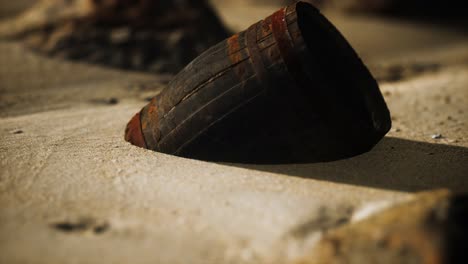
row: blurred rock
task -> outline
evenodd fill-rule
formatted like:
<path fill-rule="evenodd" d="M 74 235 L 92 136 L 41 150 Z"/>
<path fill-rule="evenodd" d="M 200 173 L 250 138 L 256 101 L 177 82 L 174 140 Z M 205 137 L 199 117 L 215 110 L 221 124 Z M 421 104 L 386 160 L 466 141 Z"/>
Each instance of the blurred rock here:
<path fill-rule="evenodd" d="M 460 0 L 438 1 L 434 0 L 358 0 L 305 0 L 320 5 L 329 7 L 342 9 L 354 12 L 375 12 L 401 15 L 423 17 L 427 16 L 436 17 L 445 17 L 465 15 L 463 11 L 464 2 Z"/>
<path fill-rule="evenodd" d="M 177 72 L 195 57 L 206 49 L 227 37 L 228 33 L 208 3 L 204 0 L 180 1 L 142 0 L 135 1 L 125 0 L 108 0 L 104 1 L 88 0 L 42 0 L 25 13 L 13 19 L 0 24 L 0 37 L 18 39 L 22 40 L 27 46 L 45 54 L 66 59 L 79 60 L 126 69 L 162 72 Z"/>
<path fill-rule="evenodd" d="M 401 204 L 394 206 L 389 209 L 381 208 L 375 210 L 363 207 L 362 212 L 356 212 L 350 225 L 345 225 L 325 233 L 319 242 L 315 245 L 309 255 L 297 263 L 309 264 L 316 263 L 464 263 L 461 258 L 468 248 L 466 243 L 468 215 L 468 196 L 455 195 L 446 190 L 422 193 Z"/>

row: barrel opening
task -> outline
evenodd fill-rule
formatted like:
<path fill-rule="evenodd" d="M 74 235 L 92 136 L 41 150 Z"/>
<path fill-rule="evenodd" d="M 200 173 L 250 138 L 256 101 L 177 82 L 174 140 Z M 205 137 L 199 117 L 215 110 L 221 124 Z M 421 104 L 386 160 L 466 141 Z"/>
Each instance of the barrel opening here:
<path fill-rule="evenodd" d="M 296 8 L 299 28 L 311 56 L 312 63 L 319 65 L 314 70 L 314 77 L 319 77 L 326 95 L 332 103 L 323 106 L 333 115 L 331 119 L 336 121 L 337 125 L 343 124 L 348 128 L 347 133 L 353 132 L 349 130 L 349 122 L 355 122 L 356 133 L 364 133 L 370 136 L 381 137 L 390 129 L 389 113 L 376 82 L 356 53 L 339 31 L 313 6 L 303 2 L 298 2 Z M 306 67 L 305 71 L 313 70 Z"/>

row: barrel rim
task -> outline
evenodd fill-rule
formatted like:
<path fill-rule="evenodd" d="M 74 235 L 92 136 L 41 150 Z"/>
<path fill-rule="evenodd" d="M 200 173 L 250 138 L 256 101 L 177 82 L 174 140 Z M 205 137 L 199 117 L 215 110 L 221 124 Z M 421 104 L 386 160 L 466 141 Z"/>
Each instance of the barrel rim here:
<path fill-rule="evenodd" d="M 391 122 L 390 113 L 383 97 L 381 93 L 377 82 L 363 62 L 355 50 L 338 29 L 326 17 L 322 15 L 318 9 L 309 3 L 300 1 L 294 4 L 297 17 L 297 22 L 303 39 L 309 52 L 316 52 L 320 53 L 324 51 L 314 51 L 314 43 L 311 43 L 316 36 L 310 36 L 311 30 L 315 30 L 321 34 L 325 34 L 326 38 L 319 41 L 329 41 L 329 45 L 335 45 L 334 52 L 320 55 L 329 59 L 333 58 L 335 61 L 334 68 L 339 70 L 334 79 L 339 79 L 344 77 L 343 75 L 351 76 L 352 81 L 344 87 L 339 87 L 344 92 L 350 92 L 358 100 L 362 102 L 360 105 L 365 106 L 365 111 L 368 116 L 366 124 L 370 125 L 375 132 L 375 137 L 382 137 L 391 129 Z M 342 89 L 352 89 L 352 91 L 347 91 Z M 350 101 L 345 98 L 344 102 Z M 311 20 L 315 23 L 309 23 Z"/>

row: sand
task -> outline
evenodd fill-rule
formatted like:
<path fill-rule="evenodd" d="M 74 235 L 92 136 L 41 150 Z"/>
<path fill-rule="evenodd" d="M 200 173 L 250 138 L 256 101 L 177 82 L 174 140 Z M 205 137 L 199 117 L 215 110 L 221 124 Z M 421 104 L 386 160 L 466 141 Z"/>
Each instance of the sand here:
<path fill-rule="evenodd" d="M 233 164 L 218 164 L 174 157 L 134 147 L 123 140 L 125 124 L 147 102 L 147 98 L 159 92 L 169 77 L 133 72 L 127 72 L 42 57 L 23 48 L 19 43 L 2 41 L 0 47 L 0 250 L 0 263 L 283 263 L 302 255 L 307 247 L 308 233 L 298 237 L 292 234 L 303 224 L 325 217 L 330 221 L 350 215 L 363 206 L 377 202 L 394 203 L 405 199 L 420 191 L 445 188 L 458 192 L 468 192 L 468 38 L 454 28 L 367 17 L 347 17 L 331 12 L 330 17 L 350 40 L 376 75 L 385 77 L 381 87 L 391 111 L 394 123 L 392 131 L 373 151 L 351 159 L 328 163 L 268 166 Z M 277 8 L 268 6 L 245 7 L 219 6 L 222 16 L 234 30 L 242 29 Z M 401 74 L 389 81 L 387 76 L 396 66 Z M 325 228 L 328 221 L 316 221 L 313 229 Z M 411 70 L 414 66 L 435 65 L 421 70 Z"/>

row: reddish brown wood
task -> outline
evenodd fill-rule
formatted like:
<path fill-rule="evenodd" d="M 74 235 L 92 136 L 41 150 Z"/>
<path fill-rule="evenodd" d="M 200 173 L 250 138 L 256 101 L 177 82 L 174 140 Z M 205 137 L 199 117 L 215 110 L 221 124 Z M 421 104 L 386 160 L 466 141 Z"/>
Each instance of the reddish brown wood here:
<path fill-rule="evenodd" d="M 135 145 L 142 148 L 147 148 L 145 140 L 143 136 L 140 117 L 140 115 L 138 112 L 131 120 L 127 125 L 125 135 L 126 135 L 125 140 L 131 142 Z"/>

